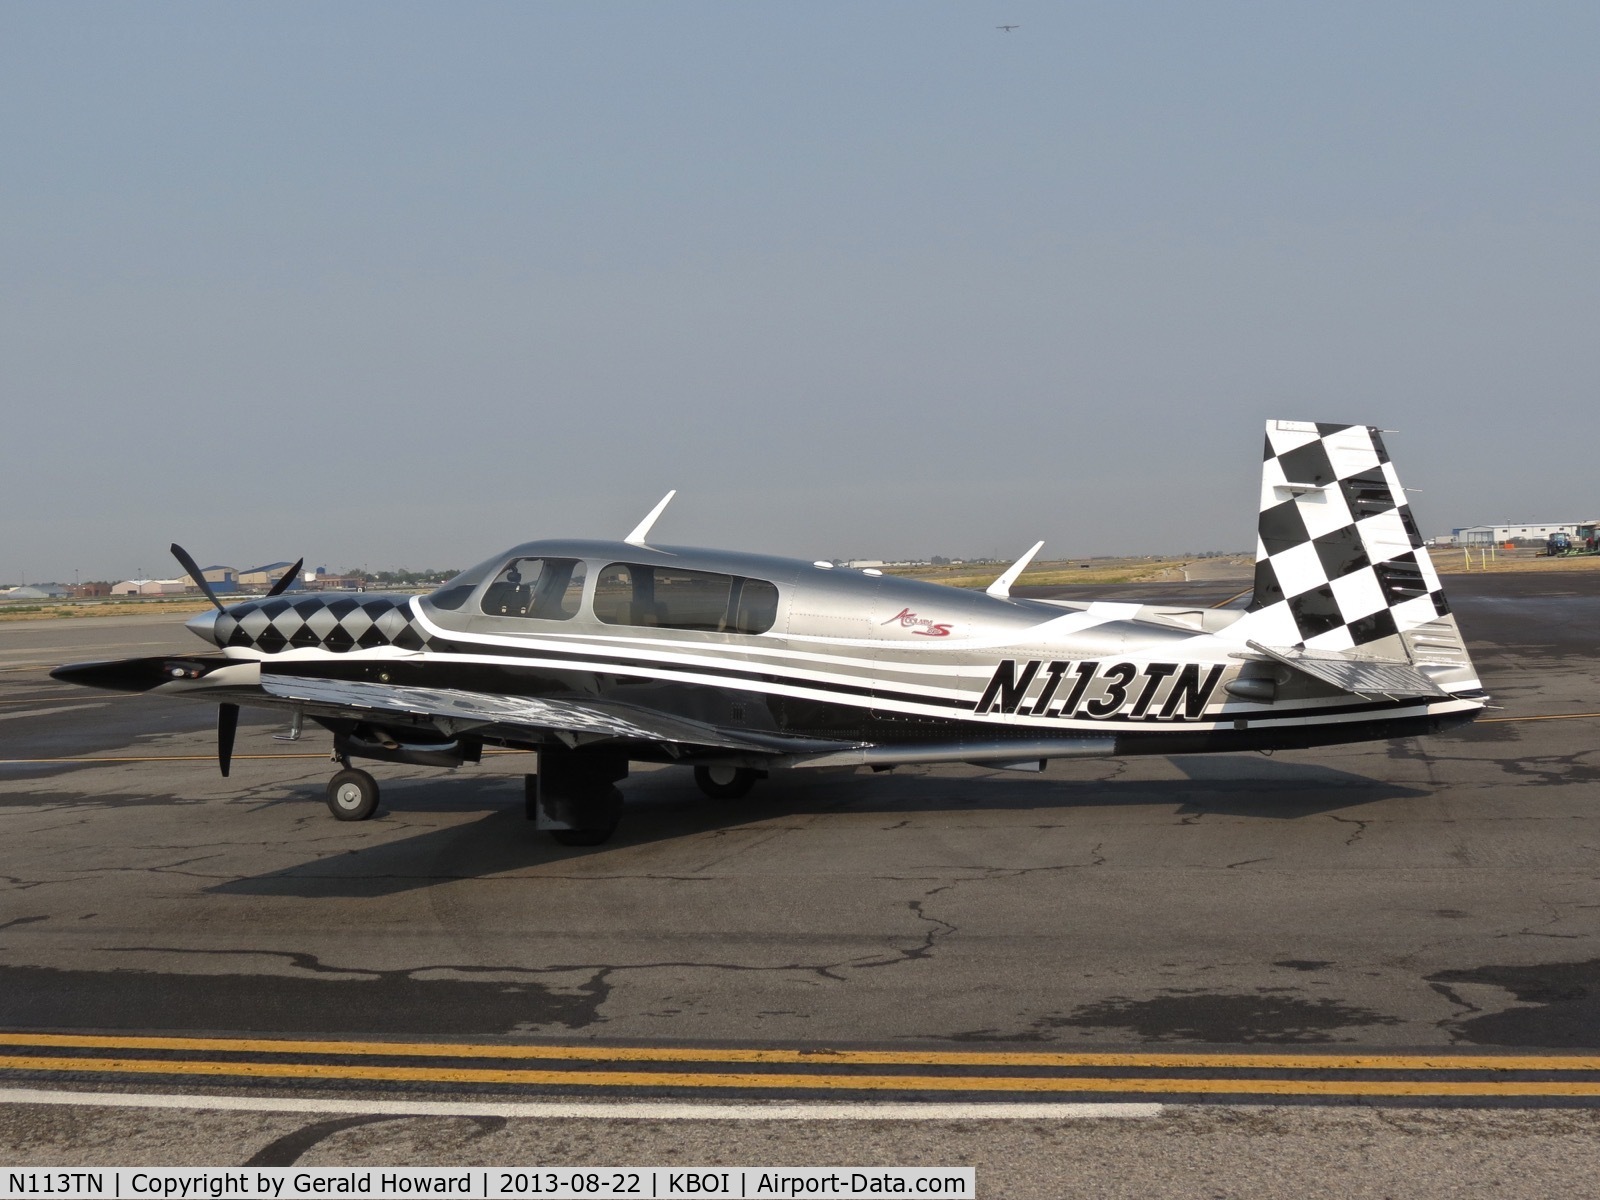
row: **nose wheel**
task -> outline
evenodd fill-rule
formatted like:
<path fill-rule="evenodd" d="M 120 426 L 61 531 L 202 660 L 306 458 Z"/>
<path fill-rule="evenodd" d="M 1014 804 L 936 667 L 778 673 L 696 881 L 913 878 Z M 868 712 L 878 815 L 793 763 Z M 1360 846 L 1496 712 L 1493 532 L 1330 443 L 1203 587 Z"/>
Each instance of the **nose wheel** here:
<path fill-rule="evenodd" d="M 345 769 L 335 774 L 329 782 L 326 791 L 328 805 L 334 817 L 342 821 L 357 821 L 369 819 L 377 811 L 379 800 L 379 788 L 376 780 L 367 772 L 357 769 Z"/>

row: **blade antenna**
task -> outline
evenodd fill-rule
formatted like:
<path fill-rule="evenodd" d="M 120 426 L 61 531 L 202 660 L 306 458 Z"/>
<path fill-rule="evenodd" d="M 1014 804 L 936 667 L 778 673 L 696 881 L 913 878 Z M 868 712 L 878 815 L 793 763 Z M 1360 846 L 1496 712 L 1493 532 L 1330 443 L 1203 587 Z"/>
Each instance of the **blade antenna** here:
<path fill-rule="evenodd" d="M 644 518 L 624 540 L 628 544 L 642 547 L 646 545 L 645 539 L 657 519 L 676 494 L 676 489 L 668 492 L 662 499 Z"/>
<path fill-rule="evenodd" d="M 170 551 L 193 581 L 219 611 L 223 611 L 224 607 L 195 561 L 179 544 L 173 543 L 170 547 Z"/>
<path fill-rule="evenodd" d="M 1010 598 L 1010 588 L 1045 543 L 1041 540 L 1037 542 L 1027 551 L 1020 558 L 986 589 L 987 594 L 999 598 Z"/>
<path fill-rule="evenodd" d="M 303 557 L 293 564 L 290 568 L 273 586 L 266 594 L 267 598 L 275 597 L 284 591 L 295 579 L 303 567 L 304 561 Z"/>

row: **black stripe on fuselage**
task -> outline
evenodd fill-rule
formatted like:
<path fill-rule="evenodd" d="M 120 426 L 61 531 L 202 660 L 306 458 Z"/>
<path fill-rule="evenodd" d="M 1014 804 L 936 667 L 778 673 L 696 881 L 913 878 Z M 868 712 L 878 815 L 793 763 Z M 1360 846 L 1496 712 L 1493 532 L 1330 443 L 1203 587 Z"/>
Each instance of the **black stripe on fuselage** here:
<path fill-rule="evenodd" d="M 727 667 L 690 665 L 637 657 L 619 658 L 608 663 L 609 669 L 620 673 L 627 670 L 671 672 L 856 696 L 872 701 L 895 702 L 964 711 L 984 711 L 983 702 L 887 690 L 871 687 Z M 1294 709 L 1270 708 L 1231 710 L 1221 714 L 1190 716 L 1165 715 L 1160 711 L 1134 716 L 1120 709 L 1103 714 L 1090 711 L 1080 703 L 1074 715 L 1071 702 L 1048 713 L 1051 718 L 1065 719 L 1070 715 L 1098 721 L 1140 721 L 1157 725 L 1197 721 L 1244 719 L 1258 720 L 1332 716 L 1369 712 L 1374 713 L 1415 706 L 1415 701 L 1364 701 Z M 540 664 L 532 658 L 591 664 L 596 657 L 620 656 L 625 651 L 603 650 L 593 654 L 495 647 L 496 655 L 519 656 L 527 670 L 537 670 Z M 1135 664 L 1113 660 L 1109 664 L 1089 661 L 1077 665 L 1091 668 L 1081 680 L 1085 687 L 1100 677 L 1100 667 Z M 475 655 L 479 643 L 460 643 L 438 647 L 438 652 Z M 1210 696 L 1220 675 L 1205 682 L 1206 696 Z M 1018 715 L 1030 715 L 1026 706 L 1017 709 Z M 988 724 L 978 724 L 979 728 L 996 728 Z M 1080 699 L 1084 691 L 1075 687 Z M 1036 704 L 1032 715 L 1047 715 L 1038 713 Z M 1039 726 L 1028 726 L 1037 733 Z"/>
<path fill-rule="evenodd" d="M 262 671 L 275 675 L 389 683 L 401 686 L 448 688 L 492 694 L 581 700 L 595 697 L 594 675 L 637 673 L 639 684 L 664 684 L 688 688 L 709 698 L 727 696 L 730 690 L 710 683 L 657 678 L 642 672 L 696 674 L 701 670 L 650 661 L 608 664 L 608 670 L 543 665 L 525 657 L 515 662 L 440 661 L 428 654 L 400 659 L 353 659 L 342 656 L 316 660 L 262 661 Z M 1081 723 L 1048 726 L 876 711 L 875 703 L 896 701 L 934 707 L 973 709 L 973 703 L 957 704 L 910 694 L 875 693 L 869 688 L 769 675 L 754 676 L 734 671 L 706 671 L 726 679 L 855 697 L 864 703 L 787 696 L 760 689 L 732 689 L 743 697 L 754 691 L 776 707 L 774 725 L 786 733 L 879 736 L 891 741 L 969 734 L 986 738 L 1035 737 L 1047 729 L 1084 729 Z M 1247 721 L 1254 735 L 1259 723 L 1306 719 L 1333 726 L 1319 719 L 1364 714 L 1376 715 L 1418 707 L 1419 701 L 1366 701 L 1313 708 L 1235 710 L 1191 719 L 1196 723 Z M 1138 723 L 1168 730 L 1185 723 L 1149 711 L 1141 717 L 1112 714 L 1088 718 L 1100 722 Z M 715 720 L 700 703 L 691 702 L 681 707 L 662 707 L 668 715 Z M 636 684 L 623 684 L 615 691 L 602 689 L 598 695 L 636 702 L 630 693 Z M 1260 744 L 1253 736 L 1242 749 Z M 1142 740 L 1152 735 L 1141 731 L 1133 735 Z M 580 657 L 560 654 L 562 661 Z"/>
<path fill-rule="evenodd" d="M 676 672 L 762 685 L 779 685 L 902 703 L 910 703 L 959 711 L 972 711 L 976 704 L 972 700 L 886 690 L 872 686 L 794 677 L 755 669 L 696 664 L 690 665 L 637 656 L 637 652 L 599 647 L 587 648 L 582 652 L 526 648 L 474 642 L 452 642 L 432 637 L 430 653 L 515 659 L 534 670 L 544 662 L 583 664 L 572 668 L 593 673 L 595 659 L 605 659 L 604 673 L 651 670 Z"/>

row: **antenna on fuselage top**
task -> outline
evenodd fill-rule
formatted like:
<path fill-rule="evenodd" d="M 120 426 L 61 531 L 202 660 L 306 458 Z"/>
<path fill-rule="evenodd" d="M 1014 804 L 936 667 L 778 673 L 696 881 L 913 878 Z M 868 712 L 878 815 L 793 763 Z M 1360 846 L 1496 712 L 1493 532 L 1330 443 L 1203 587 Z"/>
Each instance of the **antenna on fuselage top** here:
<path fill-rule="evenodd" d="M 669 491 L 624 540 L 628 544 L 642 547 L 646 545 L 645 540 L 651 528 L 662 512 L 676 494 L 676 489 Z"/>
<path fill-rule="evenodd" d="M 988 595 L 1000 598 L 1009 598 L 1011 586 L 1044 544 L 1042 540 L 1037 542 L 985 590 Z"/>

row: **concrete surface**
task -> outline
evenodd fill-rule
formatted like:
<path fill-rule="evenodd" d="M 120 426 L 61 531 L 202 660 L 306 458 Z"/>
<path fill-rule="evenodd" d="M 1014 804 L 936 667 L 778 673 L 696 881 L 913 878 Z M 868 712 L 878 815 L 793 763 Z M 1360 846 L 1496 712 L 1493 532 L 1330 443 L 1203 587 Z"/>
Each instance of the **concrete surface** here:
<path fill-rule="evenodd" d="M 276 744 L 274 716 L 243 724 L 235 777 L 215 773 L 209 709 L 57 686 L 42 668 L 59 661 L 201 648 L 179 625 L 131 620 L 0 625 L 0 758 L 127 757 L 135 762 L 0 763 L 0 1027 L 547 1038 L 792 1045 L 1506 1047 L 1593 1049 L 1600 1040 L 1600 720 L 1499 720 L 1439 738 L 1280 754 L 1056 763 L 1043 777 L 948 767 L 776 782 L 733 806 L 703 801 L 684 770 L 639 771 L 624 785 L 630 807 L 617 840 L 591 851 L 555 847 L 523 822 L 517 764 L 457 773 L 380 766 L 386 810 L 372 823 L 338 825 L 322 806 L 327 737 Z M 1283 1164 L 1342 1152 L 1340 1195 L 1384 1194 L 1384 1145 L 1406 1143 L 1416 1168 L 1489 1179 L 1474 1161 L 1553 1163 L 1593 1140 L 1589 1114 L 1208 1109 L 1163 1119 L 1159 1140 L 1221 1194 L 1266 1194 Z M 1452 578 L 1448 588 L 1501 719 L 1600 713 L 1600 580 L 1496 575 Z M 973 1155 L 1013 1142 L 1041 1162 L 1120 1161 L 1127 1180 L 1152 1183 L 1162 1155 L 1123 1156 L 1127 1138 L 1149 1147 L 1150 1125 L 972 1132 L 927 1143 Z M 88 1152 L 65 1128 L 87 1117 L 9 1112 L 4 1157 Z M 742 1160 L 815 1162 L 823 1150 L 788 1129 L 707 1138 Z M 580 1122 L 546 1145 L 550 1151 L 654 1163 L 665 1142 L 614 1153 Z M 1237 589 L 1223 580 L 1161 586 L 1176 601 L 1219 602 Z M 1000 1195 L 1073 1194 L 1019 1178 Z M 396 1131 L 388 1161 L 422 1161 Z M 385 1126 L 340 1135 L 343 1154 Z"/>

